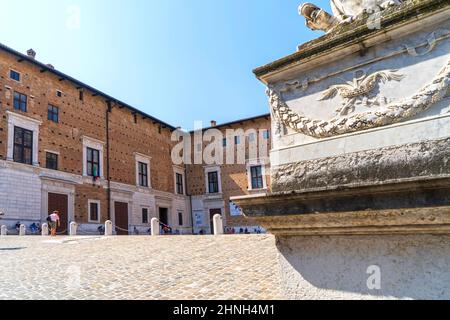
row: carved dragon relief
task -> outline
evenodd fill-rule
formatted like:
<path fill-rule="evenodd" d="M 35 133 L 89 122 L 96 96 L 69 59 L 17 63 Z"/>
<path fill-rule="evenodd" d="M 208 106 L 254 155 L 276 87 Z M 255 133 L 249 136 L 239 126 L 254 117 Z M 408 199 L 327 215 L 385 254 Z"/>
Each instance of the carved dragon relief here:
<path fill-rule="evenodd" d="M 312 119 L 293 111 L 282 98 L 282 93 L 273 86 L 269 86 L 267 92 L 273 115 L 281 123 L 299 133 L 318 138 L 323 138 L 382 126 L 397 123 L 426 110 L 445 97 L 450 87 L 450 59 L 431 82 L 412 96 L 401 101 L 396 101 L 387 103 L 379 107 L 376 101 L 369 101 L 372 106 L 377 105 L 378 107 L 365 112 L 348 115 L 348 113 L 362 97 L 373 90 L 380 81 L 400 81 L 403 77 L 394 70 L 377 72 L 367 77 L 365 76 L 355 80 L 352 84 L 348 84 L 333 86 L 328 89 L 320 100 L 329 99 L 338 93 L 347 100 L 342 107 L 336 110 L 341 114 L 329 120 Z"/>

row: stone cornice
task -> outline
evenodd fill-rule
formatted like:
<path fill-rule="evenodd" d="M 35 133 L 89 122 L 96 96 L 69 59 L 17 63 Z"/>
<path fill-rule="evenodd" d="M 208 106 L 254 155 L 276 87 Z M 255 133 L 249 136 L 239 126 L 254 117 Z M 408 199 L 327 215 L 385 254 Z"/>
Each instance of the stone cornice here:
<path fill-rule="evenodd" d="M 333 190 L 273 195 L 265 197 L 244 197 L 231 199 L 243 209 L 244 214 L 260 224 L 270 232 L 278 236 L 344 235 L 395 234 L 415 234 L 419 233 L 440 234 L 450 234 L 450 177 L 445 178 L 427 179 L 382 185 L 354 188 L 337 188 Z"/>
<path fill-rule="evenodd" d="M 255 69 L 254 72 L 258 79 L 267 84 L 267 80 L 265 80 L 269 75 L 302 63 L 303 60 L 317 55 L 329 53 L 337 48 L 349 47 L 354 44 L 360 46 L 363 40 L 372 37 L 385 34 L 386 30 L 395 26 L 411 22 L 417 21 L 418 17 L 423 16 L 440 11 L 447 11 L 450 7 L 450 3 L 446 0 L 427 0 L 423 1 L 409 1 L 399 6 L 384 10 L 381 19 L 381 29 L 371 29 L 367 24 L 367 16 L 357 20 L 352 23 L 343 25 L 337 28 L 330 33 L 319 38 L 306 43 L 299 47 L 298 52 L 290 55 L 261 67 Z"/>

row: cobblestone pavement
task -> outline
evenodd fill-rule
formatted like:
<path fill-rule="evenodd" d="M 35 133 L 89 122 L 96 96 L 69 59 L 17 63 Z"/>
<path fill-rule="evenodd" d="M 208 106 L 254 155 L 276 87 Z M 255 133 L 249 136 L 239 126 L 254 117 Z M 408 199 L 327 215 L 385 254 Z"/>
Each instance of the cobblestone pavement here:
<path fill-rule="evenodd" d="M 268 235 L 215 236 L 121 237 L 59 237 L 54 239 L 39 237 L 19 237 L 9 236 L 0 238 L 0 299 L 110 299 L 114 300 L 141 299 L 163 299 L 167 300 L 190 299 L 260 299 L 269 300 L 282 298 L 280 291 L 280 278 L 274 237 Z"/>

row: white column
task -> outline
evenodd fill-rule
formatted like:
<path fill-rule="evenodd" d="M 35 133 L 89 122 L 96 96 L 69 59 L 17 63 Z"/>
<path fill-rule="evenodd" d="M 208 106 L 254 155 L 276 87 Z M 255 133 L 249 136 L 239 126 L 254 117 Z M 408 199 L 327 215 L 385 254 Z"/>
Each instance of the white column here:
<path fill-rule="evenodd" d="M 160 222 L 157 218 L 153 218 L 151 221 L 151 230 L 152 236 L 159 236 L 160 234 Z"/>
<path fill-rule="evenodd" d="M 42 224 L 42 229 L 41 227 L 42 231 L 41 232 L 42 236 L 48 236 L 49 234 L 49 228 L 47 223 L 43 223 L 45 224 Z"/>
<path fill-rule="evenodd" d="M 113 225 L 112 221 L 109 221 L 109 220 L 105 222 L 105 236 L 112 236 L 113 232 Z"/>
<path fill-rule="evenodd" d="M 26 234 L 26 226 L 22 224 L 20 226 L 19 232 L 19 236 L 25 236 Z"/>
<path fill-rule="evenodd" d="M 224 233 L 223 220 L 221 215 L 220 214 L 216 214 L 213 218 L 214 230 L 214 235 L 223 235 Z"/>
<path fill-rule="evenodd" d="M 77 234 L 77 230 L 78 226 L 76 222 L 71 222 L 70 225 L 70 230 L 69 235 L 72 236 L 76 236 Z"/>
<path fill-rule="evenodd" d="M 2 236 L 6 236 L 7 234 L 7 228 L 4 224 L 3 226 L 2 224 L 1 229 L 0 235 Z"/>

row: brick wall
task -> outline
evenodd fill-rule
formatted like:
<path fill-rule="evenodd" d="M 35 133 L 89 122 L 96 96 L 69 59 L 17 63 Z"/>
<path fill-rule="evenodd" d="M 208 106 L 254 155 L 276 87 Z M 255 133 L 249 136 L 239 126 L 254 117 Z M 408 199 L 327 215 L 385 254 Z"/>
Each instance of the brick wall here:
<path fill-rule="evenodd" d="M 83 136 L 98 140 L 104 143 L 103 174 L 107 178 L 106 125 L 106 114 L 108 109 L 106 98 L 82 88 L 69 80 L 61 79 L 56 75 L 26 61 L 19 62 L 17 56 L 0 50 L 0 160 L 5 160 L 7 152 L 7 135 L 8 127 L 6 110 L 42 121 L 40 128 L 38 157 L 40 167 L 46 167 L 46 151 L 58 153 L 58 169 L 62 172 L 78 175 L 83 175 Z M 130 109 L 113 103 L 109 116 L 110 150 L 110 176 L 112 181 L 132 186 L 136 186 L 136 167 L 135 152 L 151 157 L 150 173 L 152 189 L 174 194 L 173 168 L 170 153 L 172 145 L 171 139 L 171 129 L 154 120 L 135 113 Z M 108 213 L 106 181 L 94 182 L 87 177 L 82 184 L 75 186 L 75 219 L 80 223 L 88 223 L 88 200 L 100 200 L 102 221 L 106 220 Z M 13 109 L 13 96 L 15 90 L 28 96 L 27 113 Z M 47 112 L 49 103 L 59 108 L 59 122 L 55 123 L 47 119 Z M 9 75 L 11 68 L 21 74 L 20 82 L 12 80 Z M 6 180 L 2 180 L 1 186 L 7 189 Z M 62 92 L 61 96 L 57 96 L 57 91 Z M 149 203 L 155 200 L 149 197 Z"/>
<path fill-rule="evenodd" d="M 249 190 L 247 171 L 247 166 L 244 164 L 233 164 L 229 165 L 225 164 L 220 166 L 221 174 L 222 196 L 225 206 L 226 223 L 229 227 L 252 226 L 257 226 L 254 222 L 244 216 L 231 217 L 229 202 L 231 197 L 247 195 L 263 192 L 267 192 L 270 190 L 257 190 L 253 191 Z M 201 165 L 187 165 L 187 186 L 188 194 L 194 196 L 201 196 L 206 194 L 205 164 Z M 235 123 L 231 125 L 215 127 L 225 136 L 227 129 L 242 129 L 244 132 L 251 129 L 255 129 L 258 133 L 262 130 L 271 130 L 271 123 L 269 117 L 261 117 L 241 122 Z M 268 186 L 270 186 L 270 170 L 269 172 L 270 163 L 266 158 L 266 169 L 267 167 L 265 178 Z M 250 158 L 249 142 L 247 138 L 245 146 L 246 154 L 246 159 Z M 265 141 L 267 144 L 267 150 L 270 151 L 271 147 L 271 139 Z M 192 136 L 192 150 L 196 150 L 197 146 Z M 204 148 L 208 143 L 203 143 Z M 241 137 L 241 143 L 245 142 Z M 223 155 L 226 157 L 226 150 Z M 235 158 L 236 156 L 237 151 L 235 151 Z"/>

